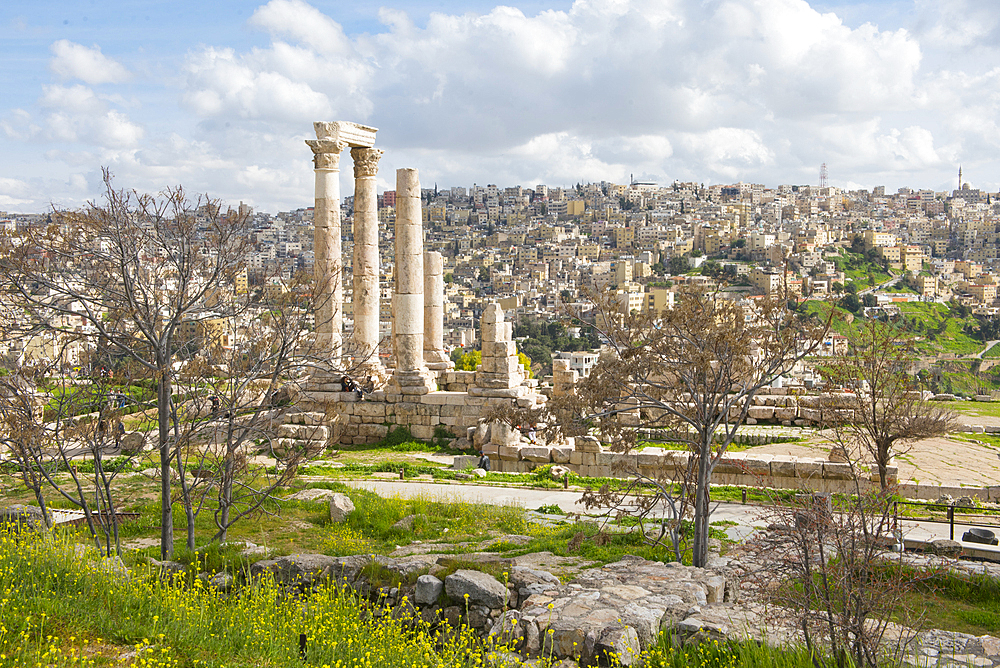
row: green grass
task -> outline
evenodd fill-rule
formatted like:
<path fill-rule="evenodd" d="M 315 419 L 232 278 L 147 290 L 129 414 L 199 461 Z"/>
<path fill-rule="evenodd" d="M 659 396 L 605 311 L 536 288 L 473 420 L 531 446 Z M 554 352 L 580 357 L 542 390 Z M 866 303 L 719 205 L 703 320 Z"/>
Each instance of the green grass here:
<path fill-rule="evenodd" d="M 1000 634 L 1000 581 L 984 576 L 969 578 L 949 573 L 940 575 L 918 582 L 916 590 L 906 596 L 907 602 L 917 610 L 923 610 L 926 618 L 924 624 L 928 627 L 979 635 L 989 634 L 994 635 Z"/>
<path fill-rule="evenodd" d="M 908 328 L 918 339 L 918 349 L 925 354 L 950 353 L 962 356 L 977 354 L 985 345 L 964 333 L 963 328 L 968 324 L 975 324 L 975 318 L 957 318 L 945 304 L 919 302 L 896 303 L 908 324 Z M 837 333 L 849 337 L 856 335 L 864 319 L 842 308 L 820 300 L 807 300 L 800 306 L 800 310 L 822 322 L 826 321 L 832 308 L 834 312 L 831 328 Z"/>
<path fill-rule="evenodd" d="M 0 591 L 4 595 L 0 628 L 0 660 L 4 665 L 79 666 L 135 665 L 147 668 L 242 667 L 348 666 L 390 668 L 468 668 L 487 665 L 510 666 L 491 661 L 491 650 L 501 654 L 507 647 L 486 645 L 470 628 L 432 627 L 410 609 L 377 607 L 349 590 L 322 583 L 303 601 L 266 576 L 236 595 L 221 596 L 197 580 L 192 583 L 162 581 L 159 572 L 136 567 L 127 578 L 99 567 L 96 561 L 75 555 L 72 536 L 36 541 L 17 541 L 4 534 L 0 539 Z M 800 649 L 778 649 L 754 643 L 707 643 L 685 647 L 675 646 L 667 632 L 639 659 L 644 665 L 657 668 L 719 668 L 752 667 L 807 668 L 809 655 Z M 504 577 L 499 564 L 488 567 L 459 559 L 448 562 L 440 575 L 472 565 Z M 376 582 L 404 583 L 375 564 L 365 572 Z M 300 655 L 300 634 L 305 636 L 305 650 Z M 543 656 L 542 667 L 553 663 Z"/>
<path fill-rule="evenodd" d="M 983 402 L 960 401 L 942 403 L 942 405 L 959 413 L 975 416 L 1000 417 L 1000 402 Z M 989 435 L 981 434 L 976 437 L 987 436 Z"/>
<path fill-rule="evenodd" d="M 975 322 L 975 318 L 959 318 L 953 315 L 947 305 L 935 303 L 919 302 L 898 303 L 903 318 L 904 317 L 911 322 L 920 322 L 924 330 L 916 332 L 926 337 L 920 348 L 927 352 L 941 351 L 962 355 L 973 355 L 983 349 L 984 344 L 970 337 L 962 331 L 964 326 Z"/>
<path fill-rule="evenodd" d="M 267 577 L 238 596 L 224 597 L 199 584 L 183 587 L 161 581 L 158 572 L 134 568 L 129 578 L 95 568 L 94 563 L 75 557 L 71 541 L 17 541 L 5 536 L 0 537 L 0 590 L 4 596 L 0 629 L 0 654 L 4 665 L 69 666 L 123 665 L 125 652 L 139 652 L 133 665 L 151 668 L 246 666 L 290 667 L 295 666 L 349 665 L 397 668 L 416 666 L 470 667 L 481 663 L 487 648 L 468 630 L 447 631 L 440 637 L 411 614 L 370 615 L 364 602 L 349 590 L 322 584 L 305 605 Z M 300 657 L 299 634 L 306 634 L 305 657 Z"/>
<path fill-rule="evenodd" d="M 837 265 L 838 270 L 844 272 L 846 280 L 855 282 L 861 289 L 880 284 L 890 279 L 891 275 L 884 270 L 880 265 L 867 260 L 861 255 L 844 250 L 840 257 L 829 258 Z"/>
<path fill-rule="evenodd" d="M 673 641 L 670 633 L 662 633 L 654 647 L 650 648 L 645 664 L 646 668 L 814 668 L 814 665 L 832 665 L 828 660 L 825 664 L 814 664 L 811 653 L 803 647 L 776 647 L 751 641 L 737 642 L 721 642 L 714 640 L 683 646 Z"/>
<path fill-rule="evenodd" d="M 996 344 L 984 352 L 983 358 L 990 359 L 994 359 L 1000 357 L 1000 344 Z"/>

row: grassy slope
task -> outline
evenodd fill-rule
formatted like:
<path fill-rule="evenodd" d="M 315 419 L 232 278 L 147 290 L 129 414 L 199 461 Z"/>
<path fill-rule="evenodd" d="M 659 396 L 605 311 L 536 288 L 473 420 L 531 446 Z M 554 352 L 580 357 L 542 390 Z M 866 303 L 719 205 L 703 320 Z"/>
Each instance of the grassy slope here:
<path fill-rule="evenodd" d="M 951 353 L 958 355 L 972 355 L 983 349 L 983 344 L 964 334 L 962 329 L 970 320 L 954 317 L 947 306 L 942 304 L 921 302 L 898 303 L 902 315 L 909 321 L 917 320 L 923 324 L 923 331 L 917 333 L 920 340 L 919 347 L 924 354 Z M 854 316 L 852 322 L 848 322 L 853 314 L 842 308 L 834 306 L 834 318 L 831 324 L 832 329 L 839 334 L 850 336 L 857 332 L 861 318 Z M 830 303 L 817 300 L 807 300 L 802 307 L 806 312 L 824 321 L 829 315 L 831 307 Z M 935 340 L 930 341 L 926 331 L 935 331 L 943 325 L 944 329 L 941 333 L 935 335 Z"/>

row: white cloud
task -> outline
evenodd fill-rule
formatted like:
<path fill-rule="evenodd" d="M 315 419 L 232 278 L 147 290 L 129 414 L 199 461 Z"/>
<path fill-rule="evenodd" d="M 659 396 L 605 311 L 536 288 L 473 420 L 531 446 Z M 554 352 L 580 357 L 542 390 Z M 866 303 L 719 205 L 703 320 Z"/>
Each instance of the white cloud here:
<path fill-rule="evenodd" d="M 532 15 L 501 5 L 483 13 L 433 13 L 420 25 L 401 9 L 380 9 L 383 28 L 370 34 L 347 34 L 336 18 L 301 0 L 272 0 L 256 8 L 248 23 L 264 43 L 240 50 L 228 44 L 201 45 L 178 55 L 177 108 L 167 107 L 158 127 L 148 121 L 149 103 L 125 105 L 135 92 L 81 85 L 124 81 L 129 71 L 100 51 L 64 41 L 53 43 L 52 71 L 63 80 L 43 88 L 35 109 L 0 111 L 1 133 L 12 140 L 52 143 L 66 166 L 90 156 L 111 161 L 120 174 L 155 187 L 182 182 L 271 209 L 307 205 L 311 194 L 310 154 L 303 144 L 314 120 L 352 119 L 380 127 L 378 144 L 386 150 L 379 183 L 390 187 L 394 167 L 419 166 L 425 181 L 447 184 L 625 180 L 629 174 L 660 180 L 812 182 L 822 161 L 828 163 L 834 182 L 883 183 L 942 178 L 960 159 L 968 171 L 1000 171 L 1000 57 L 997 53 L 997 0 L 917 0 L 917 17 L 904 29 L 846 22 L 834 13 L 818 11 L 804 0 L 577 0 L 566 11 L 546 10 Z M 349 158 L 345 157 L 343 191 L 350 193 Z"/>
<path fill-rule="evenodd" d="M 90 48 L 63 39 L 55 42 L 51 46 L 53 57 L 50 62 L 50 69 L 62 79 L 79 79 L 89 84 L 120 83 L 131 79 L 131 73 L 116 60 L 109 58 L 102 53 L 100 47 L 96 45 Z"/>
<path fill-rule="evenodd" d="M 144 135 L 144 129 L 121 112 L 111 108 L 89 88 L 81 85 L 68 86 L 53 85 L 43 87 L 43 94 L 38 103 L 48 114 L 38 134 L 48 141 L 69 142 L 79 142 L 106 149 L 124 149 L 136 147 Z"/>

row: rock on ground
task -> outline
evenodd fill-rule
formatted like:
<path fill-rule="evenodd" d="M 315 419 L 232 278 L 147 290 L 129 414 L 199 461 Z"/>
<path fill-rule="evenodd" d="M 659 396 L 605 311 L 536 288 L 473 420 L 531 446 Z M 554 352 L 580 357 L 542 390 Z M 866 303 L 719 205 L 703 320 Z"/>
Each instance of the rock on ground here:
<path fill-rule="evenodd" d="M 460 569 L 445 578 L 445 588 L 447 596 L 454 602 L 459 603 L 463 602 L 467 594 L 469 605 L 479 605 L 492 609 L 502 608 L 508 601 L 508 591 L 506 587 L 491 575 L 478 571 Z"/>
<path fill-rule="evenodd" d="M 349 514 L 355 510 L 355 506 L 348 496 L 341 493 L 336 493 L 329 497 L 329 510 L 331 523 L 339 523 L 345 520 Z"/>

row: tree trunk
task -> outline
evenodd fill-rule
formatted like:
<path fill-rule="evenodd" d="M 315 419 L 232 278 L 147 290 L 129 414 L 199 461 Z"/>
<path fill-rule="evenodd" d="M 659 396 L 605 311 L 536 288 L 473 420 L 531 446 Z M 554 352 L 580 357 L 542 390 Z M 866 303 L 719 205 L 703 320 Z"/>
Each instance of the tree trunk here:
<path fill-rule="evenodd" d="M 157 398 L 158 420 L 158 446 L 160 458 L 161 488 L 161 559 L 166 560 L 172 559 L 174 550 L 174 537 L 172 519 L 171 486 L 170 449 L 169 427 L 170 423 L 170 401 L 171 387 L 165 366 L 161 364 Z"/>
<path fill-rule="evenodd" d="M 40 509 L 46 526 L 46 529 L 51 530 L 53 526 L 53 521 L 47 506 L 40 482 L 34 489 L 35 497 Z"/>
<path fill-rule="evenodd" d="M 227 541 L 227 533 L 229 524 L 230 510 L 232 502 L 232 489 L 234 473 L 234 458 L 233 453 L 227 453 L 226 459 L 223 469 L 222 480 L 222 484 L 220 492 L 219 517 L 217 524 L 219 529 L 218 535 L 220 543 Z"/>
<path fill-rule="evenodd" d="M 708 560 L 708 543 L 710 520 L 710 492 L 709 488 L 711 456 L 711 435 L 702 435 L 699 449 L 695 504 L 694 509 L 695 518 L 694 539 L 692 553 L 692 564 L 697 567 L 705 567 Z"/>

